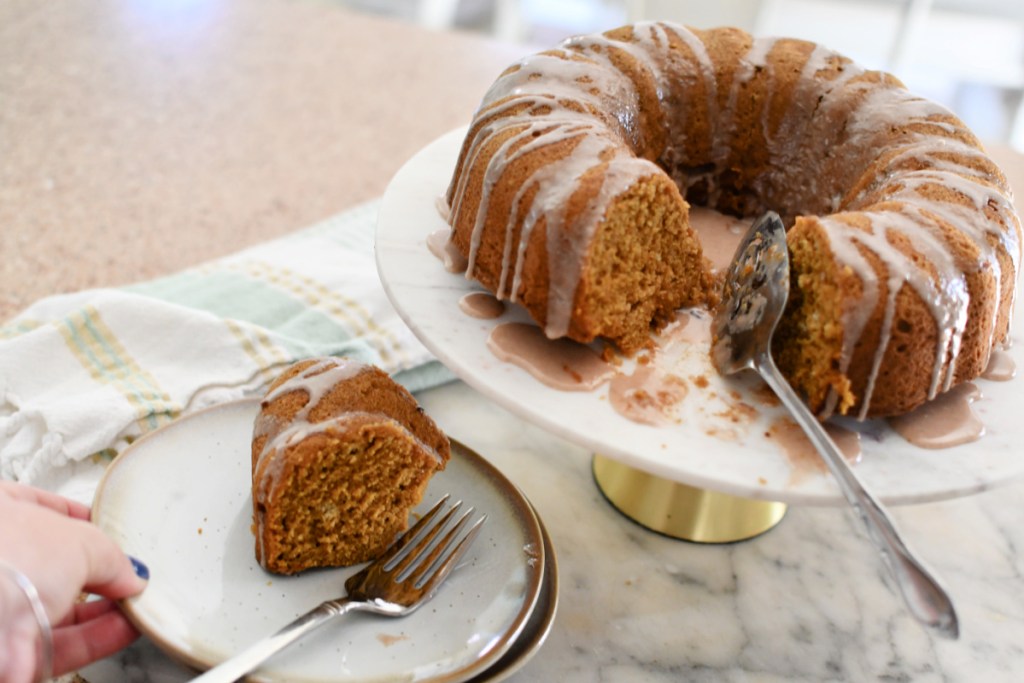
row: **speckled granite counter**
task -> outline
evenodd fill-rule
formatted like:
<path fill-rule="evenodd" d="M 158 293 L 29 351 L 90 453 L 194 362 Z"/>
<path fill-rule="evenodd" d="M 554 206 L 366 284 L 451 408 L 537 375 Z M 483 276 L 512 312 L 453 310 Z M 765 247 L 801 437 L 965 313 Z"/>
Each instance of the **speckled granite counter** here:
<path fill-rule="evenodd" d="M 424 143 L 467 121 L 487 86 L 507 64 L 522 55 L 524 48 L 493 43 L 470 35 L 444 35 L 344 11 L 327 1 L 281 1 L 139 2 L 112 0 L 90 3 L 1 0 L 0 5 L 0 189 L 0 321 L 42 296 L 96 286 L 124 284 L 165 274 L 307 226 L 359 202 L 381 195 L 393 172 Z"/>
<path fill-rule="evenodd" d="M 0 320 L 45 294 L 152 278 L 296 229 L 381 193 L 394 171 L 422 145 L 465 121 L 489 82 L 524 49 L 467 36 L 433 33 L 348 13 L 322 2 L 90 3 L 0 0 L 0 248 Z M 448 431 L 496 463 L 534 502 L 553 536 L 561 574 L 560 610 L 547 644 L 513 679 L 580 681 L 822 681 L 1014 681 L 1024 669 L 1024 518 L 1022 481 L 969 499 L 894 509 L 894 516 L 908 538 L 947 583 L 961 614 L 963 635 L 957 643 L 933 639 L 908 617 L 857 522 L 842 508 L 791 508 L 782 524 L 757 540 L 726 546 L 701 546 L 667 539 L 627 521 L 605 502 L 591 480 L 589 452 L 520 421 L 459 382 L 427 392 L 421 399 Z M 124 653 L 82 672 L 90 682 L 187 680 L 190 674 L 142 640 Z M 1016 188 L 1024 188 L 1024 162 L 1015 154 L 995 149 Z"/>

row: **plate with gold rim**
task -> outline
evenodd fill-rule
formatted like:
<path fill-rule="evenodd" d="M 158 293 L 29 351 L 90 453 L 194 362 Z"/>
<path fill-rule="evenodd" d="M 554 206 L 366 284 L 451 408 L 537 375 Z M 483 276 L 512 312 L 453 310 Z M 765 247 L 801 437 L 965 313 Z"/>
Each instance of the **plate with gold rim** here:
<path fill-rule="evenodd" d="M 254 399 L 222 404 L 189 414 L 133 443 L 108 468 L 93 503 L 93 520 L 129 554 L 144 560 L 152 571 L 149 585 L 141 595 L 124 602 L 123 609 L 135 626 L 169 656 L 190 667 L 208 669 L 326 600 L 344 594 L 344 582 L 358 567 L 314 570 L 288 577 L 269 574 L 256 563 L 251 525 L 250 440 L 259 402 Z M 422 513 L 446 492 L 489 517 L 472 548 L 431 602 L 401 620 L 354 612 L 338 619 L 272 658 L 250 680 L 273 682 L 360 683 L 366 681 L 456 682 L 469 680 L 506 660 L 506 668 L 531 655 L 547 635 L 556 602 L 543 584 L 555 567 L 546 567 L 548 539 L 533 508 L 521 492 L 484 458 L 453 440 L 452 457 L 445 470 L 434 476 L 416 513 Z"/>
<path fill-rule="evenodd" d="M 788 452 L 773 429 L 788 416 L 752 372 L 738 379 L 720 377 L 711 364 L 707 342 L 676 346 L 678 357 L 671 359 L 673 373 L 687 383 L 688 393 L 668 423 L 654 426 L 629 419 L 612 408 L 607 385 L 588 391 L 563 391 L 547 386 L 516 365 L 499 360 L 488 348 L 488 337 L 494 328 L 506 322 L 533 323 L 521 307 L 509 305 L 497 319 L 476 319 L 460 311 L 460 299 L 483 288 L 460 273 L 449 272 L 427 246 L 428 235 L 449 228 L 437 207 L 449 181 L 466 131 L 465 127 L 445 134 L 420 150 L 396 173 L 383 196 L 376 233 L 376 255 L 379 275 L 392 304 L 423 344 L 462 380 L 505 408 L 555 434 L 625 464 L 671 481 L 754 499 L 821 505 L 846 505 L 846 500 L 814 454 Z M 1020 381 L 976 381 L 982 397 L 970 407 L 986 428 L 981 440 L 941 450 L 927 450 L 906 442 L 884 421 L 841 421 L 841 427 L 856 433 L 862 450 L 855 469 L 874 494 L 888 504 L 918 503 L 953 498 L 986 490 L 1024 475 L 1024 459 L 1018 457 L 1016 444 L 1024 437 L 1024 421 L 1017 419 L 1014 408 Z M 1017 367 L 1024 367 L 1024 343 L 1013 343 L 1006 353 Z M 619 374 L 632 373 L 637 364 L 629 358 L 620 365 Z M 1020 324 L 1016 325 L 1010 340 L 1020 342 Z"/>

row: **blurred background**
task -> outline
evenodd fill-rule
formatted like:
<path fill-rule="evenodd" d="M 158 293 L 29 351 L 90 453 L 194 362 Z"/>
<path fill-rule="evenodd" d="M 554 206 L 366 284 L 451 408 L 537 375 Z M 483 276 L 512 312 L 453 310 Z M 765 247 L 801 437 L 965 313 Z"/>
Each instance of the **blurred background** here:
<path fill-rule="evenodd" d="M 733 25 L 757 34 L 796 37 L 819 42 L 848 56 L 867 67 L 887 70 L 898 76 L 911 90 L 952 108 L 986 143 L 1004 143 L 1024 152 L 1024 0 L 506 0 L 334 0 L 357 10 L 392 16 L 432 28 L 481 32 L 503 40 L 524 43 L 524 53 L 553 44 L 572 34 L 597 31 L 644 19 L 668 19 L 700 28 Z"/>

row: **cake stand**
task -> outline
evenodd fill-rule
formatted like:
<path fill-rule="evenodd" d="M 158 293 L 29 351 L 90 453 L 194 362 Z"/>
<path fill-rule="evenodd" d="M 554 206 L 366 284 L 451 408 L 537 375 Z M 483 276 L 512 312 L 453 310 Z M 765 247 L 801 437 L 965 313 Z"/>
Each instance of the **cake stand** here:
<path fill-rule="evenodd" d="M 696 344 L 678 361 L 682 377 L 705 377 L 707 386 L 682 401 L 674 424 L 655 427 L 624 418 L 609 405 L 607 386 L 580 392 L 551 389 L 517 366 L 497 359 L 486 345 L 494 326 L 511 321 L 529 322 L 526 312 L 511 304 L 498 319 L 483 320 L 465 315 L 458 306 L 461 298 L 482 286 L 446 269 L 427 247 L 427 236 L 448 226 L 437 207 L 452 173 L 465 132 L 464 127 L 444 135 L 422 149 L 395 175 L 383 197 L 376 234 L 376 256 L 380 277 L 391 302 L 415 334 L 459 378 L 511 412 L 594 452 L 594 478 L 604 495 L 624 514 L 657 531 L 693 541 L 722 542 L 749 538 L 774 526 L 783 516 L 787 504 L 846 505 L 846 501 L 823 465 L 795 461 L 765 434 L 785 414 L 782 407 L 765 402 L 753 373 L 736 380 L 720 378 L 711 366 L 706 349 Z M 907 443 L 883 421 L 844 424 L 860 433 L 862 455 L 855 467 L 864 484 L 884 503 L 894 505 L 929 502 L 976 494 L 1024 474 L 1024 461 L 1014 450 L 1024 437 L 1024 422 L 1014 415 L 1018 382 L 976 381 L 984 397 L 971 406 L 987 430 L 980 441 L 942 450 L 925 450 Z M 755 406 L 754 414 L 737 421 L 735 406 Z M 1018 367 L 1024 360 L 1021 343 L 1008 351 Z M 621 369 L 629 372 L 630 360 Z"/>

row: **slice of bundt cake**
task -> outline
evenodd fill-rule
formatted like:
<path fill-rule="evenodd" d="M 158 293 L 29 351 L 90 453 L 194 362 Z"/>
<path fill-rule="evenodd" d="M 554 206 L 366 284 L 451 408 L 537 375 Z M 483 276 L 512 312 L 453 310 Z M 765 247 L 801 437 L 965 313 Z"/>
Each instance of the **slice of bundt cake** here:
<path fill-rule="evenodd" d="M 419 503 L 433 474 L 444 468 L 450 456 L 449 441 L 409 392 L 376 367 L 345 359 L 304 360 L 291 366 L 271 385 L 255 421 L 252 448 L 253 531 L 256 538 L 256 558 L 267 571 L 289 575 L 314 567 L 351 565 L 375 558 L 407 527 L 410 510 Z"/>

